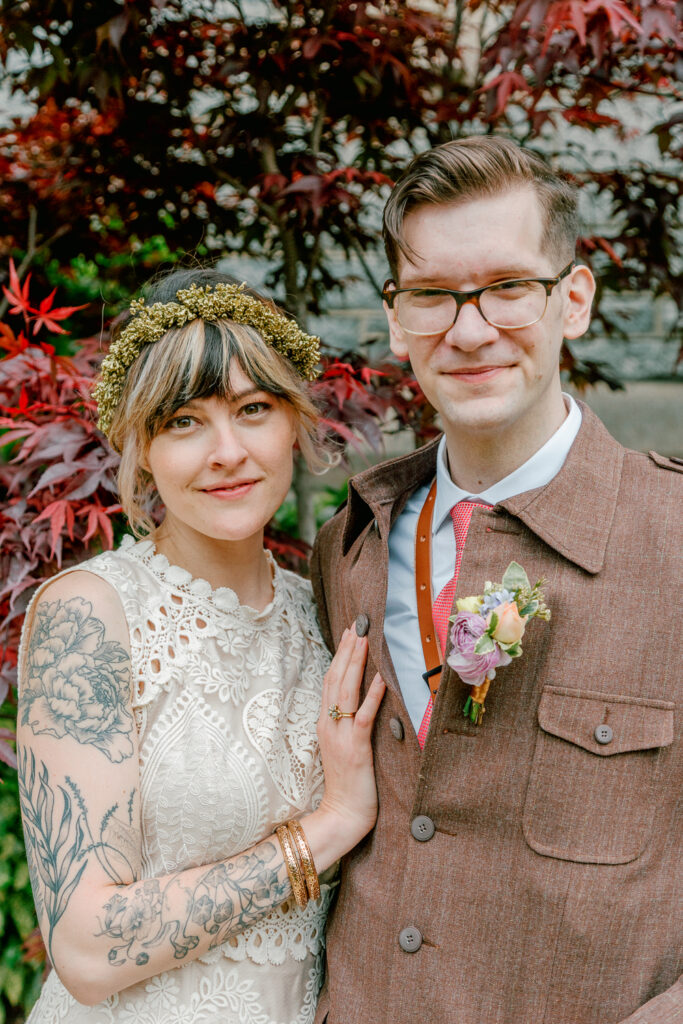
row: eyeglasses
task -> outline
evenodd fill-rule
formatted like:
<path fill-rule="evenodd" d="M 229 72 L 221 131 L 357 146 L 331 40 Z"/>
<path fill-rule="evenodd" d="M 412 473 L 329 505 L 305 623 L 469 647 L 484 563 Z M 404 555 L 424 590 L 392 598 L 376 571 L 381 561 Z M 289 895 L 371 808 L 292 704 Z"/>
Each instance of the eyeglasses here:
<path fill-rule="evenodd" d="M 459 291 L 440 288 L 412 288 L 398 289 L 389 286 L 394 282 L 386 282 L 382 294 L 389 307 L 395 311 L 399 325 L 406 332 L 421 336 L 445 333 L 453 326 L 463 305 L 473 303 L 485 321 L 494 327 L 506 329 L 516 329 L 531 326 L 544 316 L 548 300 L 555 286 L 575 267 L 572 261 L 556 277 L 508 280 L 471 291 Z"/>

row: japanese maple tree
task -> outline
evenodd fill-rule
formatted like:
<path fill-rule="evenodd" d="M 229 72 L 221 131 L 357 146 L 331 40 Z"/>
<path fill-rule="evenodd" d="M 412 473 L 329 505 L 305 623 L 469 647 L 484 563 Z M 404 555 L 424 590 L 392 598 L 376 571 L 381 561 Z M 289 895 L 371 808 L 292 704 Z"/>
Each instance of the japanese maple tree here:
<path fill-rule="evenodd" d="M 250 253 L 268 259 L 273 293 L 301 319 L 326 307 L 329 293 L 346 285 L 336 254 L 354 256 L 376 289 L 379 206 L 407 157 L 424 146 L 468 132 L 504 131 L 547 154 L 554 163 L 567 167 L 608 217 L 609 228 L 585 239 L 581 255 L 597 265 L 605 289 L 640 290 L 681 300 L 681 274 L 675 258 L 681 190 L 681 116 L 671 104 L 679 95 L 675 70 L 683 36 L 674 0 L 527 0 L 514 4 L 489 0 L 377 0 L 335 0 L 326 4 L 279 0 L 255 4 L 187 5 L 178 0 L 107 1 L 75 7 L 71 0 L 27 0 L 0 11 L 0 57 L 14 56 L 11 88 L 35 99 L 35 109 L 0 135 L 0 207 L 5 225 L 0 252 L 31 255 L 55 279 L 60 267 L 65 286 L 99 272 L 105 296 L 115 276 L 127 296 L 147 273 L 151 257 L 140 255 L 145 241 L 163 234 L 169 254 L 202 246 L 208 253 Z M 618 143 L 632 136 L 645 103 L 646 124 L 637 130 L 661 155 L 657 166 L 628 154 Z M 600 376 L 595 367 L 580 367 L 567 351 L 566 364 L 578 379 Z M 84 312 L 87 331 L 95 328 L 97 303 Z M 592 166 L 596 147 L 602 151 L 601 166 Z M 23 65 L 15 58 L 23 53 L 33 59 Z"/>

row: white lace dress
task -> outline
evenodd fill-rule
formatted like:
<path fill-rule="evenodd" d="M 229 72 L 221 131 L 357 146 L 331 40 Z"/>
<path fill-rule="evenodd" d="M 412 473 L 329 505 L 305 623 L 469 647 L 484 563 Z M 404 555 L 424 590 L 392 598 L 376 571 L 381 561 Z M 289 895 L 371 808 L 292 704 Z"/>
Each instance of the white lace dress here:
<path fill-rule="evenodd" d="M 133 706 L 139 732 L 143 878 L 222 860 L 249 847 L 271 834 L 276 825 L 317 805 L 322 794 L 322 773 L 316 738 L 322 680 L 330 660 L 317 626 L 310 583 L 274 565 L 274 599 L 261 613 L 240 604 L 232 589 L 216 589 L 168 562 L 149 541 L 135 542 L 128 536 L 117 551 L 103 553 L 78 566 L 107 580 L 120 595 L 129 628 L 135 692 Z M 323 883 L 321 899 L 300 911 L 292 900 L 205 956 L 124 990 L 92 1008 L 75 1002 L 53 970 L 29 1019 L 30 1024 L 209 1024 L 306 1024 L 313 1021 L 323 966 L 324 925 L 333 885 Z"/>

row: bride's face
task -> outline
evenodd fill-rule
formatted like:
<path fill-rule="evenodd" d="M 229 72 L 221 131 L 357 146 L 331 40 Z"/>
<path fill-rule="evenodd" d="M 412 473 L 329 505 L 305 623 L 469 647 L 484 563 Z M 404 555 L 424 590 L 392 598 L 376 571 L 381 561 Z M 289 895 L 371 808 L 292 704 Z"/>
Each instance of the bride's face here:
<path fill-rule="evenodd" d="M 258 389 L 235 361 L 230 372 L 231 395 L 224 397 L 215 396 L 193 400 L 176 411 L 150 443 L 146 462 L 166 511 L 165 525 L 177 525 L 217 540 L 240 541 L 262 535 L 263 529 L 285 498 L 291 485 L 295 436 L 295 415 L 290 405 L 276 396 Z"/>

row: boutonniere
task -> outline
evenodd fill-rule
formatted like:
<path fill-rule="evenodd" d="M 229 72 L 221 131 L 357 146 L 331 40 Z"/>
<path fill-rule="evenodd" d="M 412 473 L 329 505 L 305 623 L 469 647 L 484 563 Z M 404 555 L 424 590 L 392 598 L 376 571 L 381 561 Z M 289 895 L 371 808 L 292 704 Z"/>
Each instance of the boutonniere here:
<path fill-rule="evenodd" d="M 481 725 L 486 695 L 498 668 L 503 667 L 522 654 L 521 641 L 528 621 L 535 617 L 548 621 L 551 614 L 543 599 L 541 588 L 545 580 L 540 580 L 532 587 L 522 566 L 513 561 L 506 570 L 501 583 L 485 582 L 484 594 L 456 600 L 457 614 L 450 617 L 452 648 L 446 660 L 463 681 L 472 688 L 463 708 L 463 714 L 476 725 Z"/>

